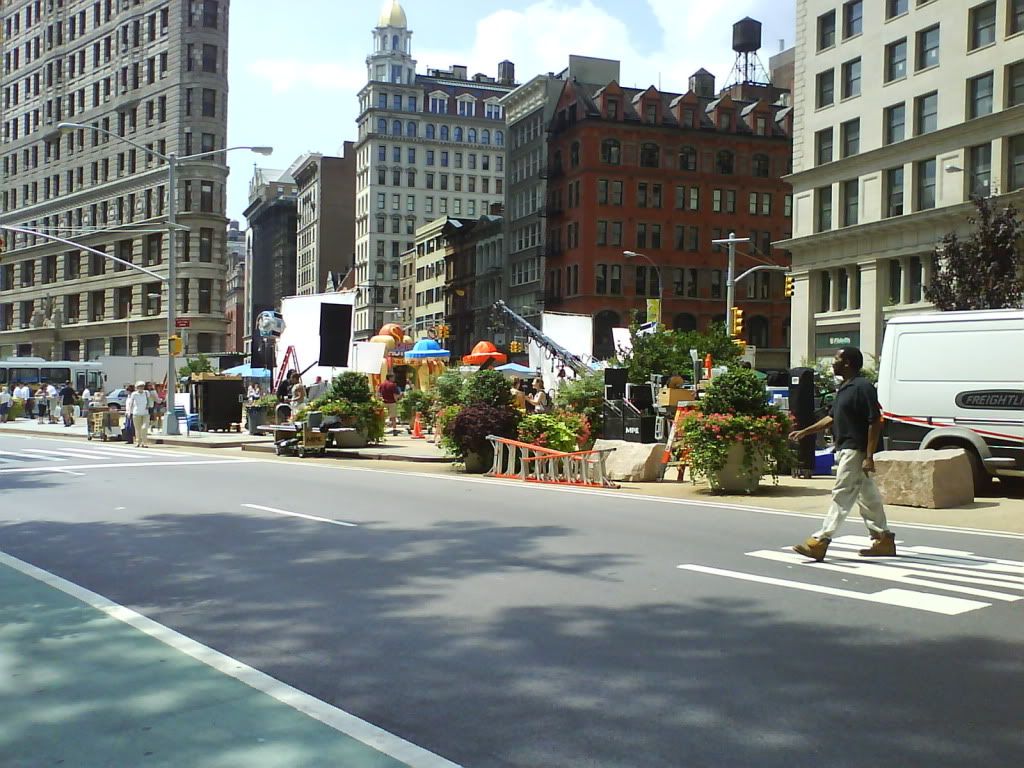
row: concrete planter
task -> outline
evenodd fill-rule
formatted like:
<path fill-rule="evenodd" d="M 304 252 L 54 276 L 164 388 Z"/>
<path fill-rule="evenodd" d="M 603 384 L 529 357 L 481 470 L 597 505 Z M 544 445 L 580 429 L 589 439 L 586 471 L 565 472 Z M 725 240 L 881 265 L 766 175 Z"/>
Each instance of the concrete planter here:
<path fill-rule="evenodd" d="M 248 434 L 255 436 L 259 434 L 257 430 L 259 426 L 265 423 L 266 409 L 262 407 L 247 407 L 246 410 Z"/>
<path fill-rule="evenodd" d="M 714 490 L 734 494 L 752 494 L 757 490 L 761 477 L 764 473 L 764 461 L 758 456 L 754 457 L 753 473 L 749 474 L 745 471 L 743 461 L 745 448 L 742 442 L 736 442 L 730 446 L 725 463 L 721 470 L 708 478 L 709 483 Z"/>
<path fill-rule="evenodd" d="M 365 432 L 360 430 L 333 433 L 332 435 L 334 446 L 338 448 L 361 448 L 368 446 L 368 438 Z"/>
<path fill-rule="evenodd" d="M 474 452 L 467 453 L 464 458 L 465 466 L 465 472 L 469 474 L 482 474 L 487 472 L 491 469 L 493 462 L 493 448 L 486 451 L 478 453 Z"/>

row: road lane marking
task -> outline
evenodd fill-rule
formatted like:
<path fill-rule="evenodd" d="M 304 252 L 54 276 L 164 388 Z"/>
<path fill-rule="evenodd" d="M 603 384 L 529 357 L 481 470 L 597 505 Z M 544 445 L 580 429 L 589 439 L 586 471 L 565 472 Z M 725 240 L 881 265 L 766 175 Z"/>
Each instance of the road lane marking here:
<path fill-rule="evenodd" d="M 461 768 L 458 764 L 425 749 L 339 708 L 335 707 L 237 660 L 196 641 L 131 609 L 114 602 L 105 597 L 1 551 L 0 566 L 6 566 L 60 591 L 153 638 L 173 649 L 198 661 L 225 675 L 233 678 L 293 709 L 388 756 L 410 768 Z"/>
<path fill-rule="evenodd" d="M 58 461 L 59 459 L 53 457 L 42 455 L 25 455 L 25 452 L 0 451 L 0 455 L 13 457 L 10 461 L 14 462 L 27 460 L 36 461 Z"/>
<path fill-rule="evenodd" d="M 895 588 L 891 588 L 872 593 L 866 593 L 832 587 L 824 586 L 693 564 L 679 564 L 678 569 L 725 577 L 734 579 L 874 603 L 908 608 L 950 616 L 957 615 L 989 606 L 992 604 L 983 602 Z"/>
<path fill-rule="evenodd" d="M 110 458 L 110 455 L 92 451 L 77 449 L 63 449 L 59 451 L 36 449 L 25 449 L 24 452 L 27 453 L 52 455 L 60 457 L 83 458 L 104 460 Z"/>
<path fill-rule="evenodd" d="M 71 470 L 95 470 L 119 468 L 133 468 L 183 466 L 197 466 L 245 463 L 247 459 L 211 459 L 202 461 L 151 461 L 103 463 L 72 465 L 61 468 L 42 466 L 19 468 L 0 468 L 0 475 L 6 474 L 39 472 L 41 473 Z"/>
<path fill-rule="evenodd" d="M 296 517 L 318 522 L 322 522 L 340 526 L 351 527 L 358 527 L 357 524 L 310 515 L 288 511 L 261 505 L 244 503 L 240 505 L 247 508 L 259 510 L 281 515 Z"/>

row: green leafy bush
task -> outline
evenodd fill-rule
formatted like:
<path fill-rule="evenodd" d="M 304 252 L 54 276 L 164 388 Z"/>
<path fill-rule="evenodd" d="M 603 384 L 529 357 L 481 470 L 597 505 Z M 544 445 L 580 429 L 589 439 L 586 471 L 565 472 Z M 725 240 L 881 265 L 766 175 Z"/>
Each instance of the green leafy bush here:
<path fill-rule="evenodd" d="M 446 371 L 437 378 L 433 391 L 433 396 L 439 409 L 462 403 L 464 381 L 462 375 L 456 371 Z"/>
<path fill-rule="evenodd" d="M 346 400 L 353 403 L 369 403 L 372 396 L 369 380 L 366 375 L 353 371 L 346 371 L 335 377 L 323 397 L 327 400 Z"/>
<path fill-rule="evenodd" d="M 577 450 L 577 433 L 565 420 L 555 413 L 527 415 L 518 425 L 518 439 L 523 442 L 564 452 L 571 452 Z"/>
<path fill-rule="evenodd" d="M 700 401 L 701 411 L 705 414 L 730 414 L 760 416 L 768 413 L 767 396 L 765 385 L 751 369 L 739 368 L 731 368 L 727 372 L 716 377 L 712 380 L 704 396 Z"/>
<path fill-rule="evenodd" d="M 640 384 L 648 383 L 651 375 L 673 376 L 678 374 L 688 381 L 692 381 L 693 364 L 689 353 L 689 349 L 696 349 L 700 360 L 710 353 L 716 365 L 735 365 L 739 362 L 740 350 L 721 325 L 715 324 L 704 333 L 695 331 L 662 331 L 652 334 L 636 335 L 637 328 L 632 328 L 632 352 L 625 355 L 620 359 L 621 364 L 629 370 L 628 379 L 631 383 Z"/>
<path fill-rule="evenodd" d="M 467 405 L 484 404 L 499 408 L 511 406 L 513 401 L 509 380 L 502 373 L 491 370 L 483 370 L 471 374 L 466 380 L 463 389 L 463 402 Z"/>
<path fill-rule="evenodd" d="M 585 416 L 590 430 L 596 433 L 601 431 L 603 423 L 604 375 L 601 371 L 588 374 L 580 378 L 565 381 L 556 393 L 555 404 L 558 409 Z"/>
<path fill-rule="evenodd" d="M 792 458 L 787 436 L 791 426 L 789 418 L 776 409 L 771 408 L 761 415 L 718 413 L 692 413 L 684 418 L 681 430 L 681 438 L 673 448 L 682 463 L 690 467 L 692 477 L 705 477 L 713 489 L 718 489 L 718 474 L 725 465 L 729 450 L 734 443 L 743 443 L 743 473 L 749 477 L 770 474 L 777 483 L 779 464 L 790 462 Z"/>
<path fill-rule="evenodd" d="M 428 424 L 432 422 L 435 409 L 434 400 L 429 393 L 420 390 L 414 390 L 404 394 L 398 405 L 399 415 L 402 420 L 411 424 L 415 413 L 420 413 L 424 422 Z"/>

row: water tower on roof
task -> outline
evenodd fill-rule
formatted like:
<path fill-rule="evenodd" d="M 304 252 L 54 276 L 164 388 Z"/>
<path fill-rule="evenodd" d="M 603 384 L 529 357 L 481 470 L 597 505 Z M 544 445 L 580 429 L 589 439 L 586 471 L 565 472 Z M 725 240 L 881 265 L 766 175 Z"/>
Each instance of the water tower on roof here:
<path fill-rule="evenodd" d="M 732 38 L 732 47 L 737 56 L 733 71 L 735 78 L 731 75 L 729 79 L 732 84 L 749 84 L 766 85 L 770 82 L 768 75 L 756 52 L 761 48 L 762 35 L 761 37 L 762 26 L 760 22 L 749 17 L 745 17 L 733 25 Z"/>

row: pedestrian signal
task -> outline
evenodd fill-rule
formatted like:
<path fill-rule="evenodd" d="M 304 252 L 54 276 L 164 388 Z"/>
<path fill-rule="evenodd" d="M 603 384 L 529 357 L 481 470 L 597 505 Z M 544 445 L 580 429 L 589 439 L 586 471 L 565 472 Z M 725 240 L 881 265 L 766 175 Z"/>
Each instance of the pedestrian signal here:
<path fill-rule="evenodd" d="M 730 316 L 729 331 L 731 336 L 735 338 L 741 337 L 743 333 L 743 310 L 737 307 L 732 307 L 730 310 Z"/>
<path fill-rule="evenodd" d="M 792 297 L 794 293 L 794 278 L 790 275 L 786 275 L 785 280 L 784 296 L 788 298 Z"/>
<path fill-rule="evenodd" d="M 183 349 L 183 345 L 182 336 L 174 335 L 169 338 L 170 354 L 173 356 L 181 356 Z"/>

